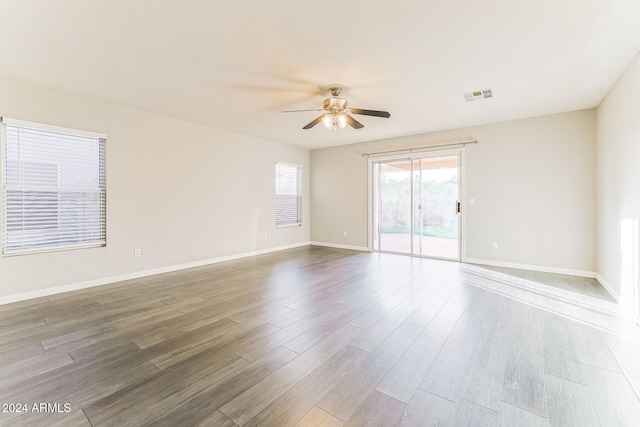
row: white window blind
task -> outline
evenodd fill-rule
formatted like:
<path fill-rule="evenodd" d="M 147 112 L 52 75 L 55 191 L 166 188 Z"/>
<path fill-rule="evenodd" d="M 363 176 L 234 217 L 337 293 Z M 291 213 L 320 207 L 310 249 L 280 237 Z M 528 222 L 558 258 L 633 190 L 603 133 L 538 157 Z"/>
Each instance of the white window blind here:
<path fill-rule="evenodd" d="M 85 132 L 58 128 L 3 118 L 2 122 L 2 220 L 2 245 L 4 254 L 16 254 L 83 247 L 102 246 L 106 245 L 106 203 L 105 138 Z"/>
<path fill-rule="evenodd" d="M 276 227 L 301 225 L 302 221 L 302 166 L 277 162 L 275 168 L 275 185 L 276 189 L 275 194 L 275 207 Z"/>

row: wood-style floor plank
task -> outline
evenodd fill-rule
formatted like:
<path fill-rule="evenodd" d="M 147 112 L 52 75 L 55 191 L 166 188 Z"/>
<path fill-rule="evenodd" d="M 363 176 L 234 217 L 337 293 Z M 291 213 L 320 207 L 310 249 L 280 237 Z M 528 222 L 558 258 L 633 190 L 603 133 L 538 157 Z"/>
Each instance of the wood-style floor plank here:
<path fill-rule="evenodd" d="M 459 426 L 466 426 L 489 427 L 497 426 L 499 422 L 498 413 L 489 409 L 458 397 L 455 402 L 449 419 L 446 425 Z"/>
<path fill-rule="evenodd" d="M 400 420 L 405 410 L 406 404 L 374 390 L 365 401 L 357 410 L 345 425 L 349 427 L 357 427 L 361 426 L 380 427 L 393 426 Z"/>
<path fill-rule="evenodd" d="M 529 330 L 525 330 L 509 325 L 510 329 L 506 348 L 507 354 L 505 371 L 503 381 L 502 400 L 516 406 L 546 417 L 547 413 L 544 374 L 542 355 L 542 346 L 537 325 Z"/>
<path fill-rule="evenodd" d="M 153 421 L 154 426 L 165 426 L 170 427 L 178 425 L 184 422 L 197 423 L 203 422 L 223 405 L 232 400 L 260 382 L 298 356 L 295 352 L 280 347 L 274 351 L 251 363 L 220 382 L 211 385 L 206 389 L 196 394 L 180 405 L 172 408 L 166 413 Z"/>
<path fill-rule="evenodd" d="M 0 413 L 0 425 L 141 426 L 231 426 L 382 425 L 396 426 L 465 425 L 544 426 L 630 425 L 640 418 L 640 330 L 626 322 L 597 281 L 555 274 L 483 267 L 421 258 L 309 246 L 147 277 L 0 306 L 0 402 L 69 403 L 69 413 Z"/>
<path fill-rule="evenodd" d="M 323 325 L 324 323 L 349 312 L 349 308 L 342 305 L 333 303 L 335 304 L 323 306 L 323 310 L 319 311 L 285 326 L 271 334 L 257 339 L 240 349 L 237 353 L 247 360 L 252 361 L 282 345 L 292 340 L 319 325 Z"/>
<path fill-rule="evenodd" d="M 533 413 L 504 402 L 501 402 L 499 409 L 499 423 L 500 427 L 549 427 L 549 420 L 545 417 Z"/>
<path fill-rule="evenodd" d="M 266 408 L 244 425 L 257 427 L 268 425 L 281 426 L 292 425 L 293 423 L 301 424 L 300 417 L 306 417 L 306 413 L 312 409 L 335 384 L 339 379 L 348 374 L 365 360 L 369 353 L 351 346 L 346 346 L 342 351 L 336 354 L 282 395 Z M 320 409 L 316 407 L 320 411 L 325 412 Z"/>
<path fill-rule="evenodd" d="M 337 331 L 294 359 L 274 373 L 220 408 L 220 411 L 237 424 L 242 425 L 259 413 L 311 372 L 339 351 L 363 331 L 358 328 L 350 325 L 346 325 Z"/>
<path fill-rule="evenodd" d="M 448 301 L 458 290 L 461 285 L 454 280 L 448 277 L 449 280 L 443 280 L 444 283 L 440 283 L 438 289 L 407 319 L 407 323 L 413 324 L 419 326 L 426 327 Z"/>
<path fill-rule="evenodd" d="M 409 402 L 399 423 L 399 427 L 439 427 L 447 425 L 453 405 L 453 402 L 418 388 Z"/>
<path fill-rule="evenodd" d="M 5 388 L 23 380 L 25 376 L 31 375 L 34 376 L 68 365 L 73 364 L 74 360 L 67 352 L 51 351 L 37 352 L 34 356 L 26 357 L 13 361 L 13 363 L 6 362 L 5 366 L 0 366 L 0 374 L 2 377 L 2 383 Z"/>
<path fill-rule="evenodd" d="M 246 360 L 234 355 L 225 358 L 209 364 L 205 352 L 198 360 L 191 360 L 190 363 L 177 366 L 161 375 L 155 375 L 147 379 L 100 400 L 85 408 L 85 412 L 93 425 L 112 423 L 126 424 L 128 422 L 138 425 L 146 423 L 172 408 L 181 404 L 193 395 L 205 389 L 210 385 L 222 380 L 248 364 Z M 139 411 L 139 405 L 144 404 L 147 409 L 143 412 Z"/>
<path fill-rule="evenodd" d="M 236 425 L 219 411 L 215 411 L 215 412 L 197 424 L 193 425 L 196 427 L 236 427 Z"/>
<path fill-rule="evenodd" d="M 327 321 L 312 328 L 302 333 L 295 338 L 287 342 L 284 346 L 285 347 L 302 354 L 326 336 L 332 334 L 343 325 L 362 313 L 364 311 L 370 308 L 375 302 L 365 299 L 350 306 L 348 312 L 343 312 Z"/>
<path fill-rule="evenodd" d="M 584 368 L 586 382 L 602 425 L 607 426 L 619 425 L 622 426 L 640 424 L 640 403 L 629 383 L 623 374 L 609 371 L 604 369 L 586 365 Z"/>
<path fill-rule="evenodd" d="M 621 368 L 634 391 L 636 395 L 640 398 L 640 356 L 640 343 L 628 338 L 623 337 L 606 333 L 602 334 L 616 360 Z"/>
<path fill-rule="evenodd" d="M 479 345 L 474 356 L 471 360 L 462 379 L 458 396 L 479 405 L 497 412 L 500 407 L 504 386 L 504 378 L 508 371 L 507 367 L 510 326 L 501 322 L 496 322 L 487 339 Z"/>
<path fill-rule="evenodd" d="M 409 403 L 423 378 L 453 329 L 455 322 L 446 319 L 435 318 L 422 332 L 400 359 L 378 385 L 377 390 L 404 403 Z"/>
<path fill-rule="evenodd" d="M 579 362 L 589 365 L 595 366 L 617 372 L 621 372 L 620 367 L 614 356 L 599 330 L 585 325 L 573 322 L 569 327 L 571 331 L 570 337 L 576 352 L 577 357 Z"/>
<path fill-rule="evenodd" d="M 190 332 L 189 335 L 194 337 L 187 341 L 184 345 L 176 346 L 176 342 L 185 341 L 178 338 L 162 342 L 146 349 L 153 353 L 155 349 L 167 349 L 167 351 L 156 351 L 160 354 L 152 358 L 151 362 L 160 369 L 166 369 L 171 366 L 182 362 L 204 351 L 211 349 L 216 349 L 221 356 L 226 356 L 234 352 L 245 344 L 250 343 L 259 338 L 270 334 L 280 329 L 280 328 L 265 322 L 249 322 L 242 324 L 234 324 L 217 329 L 205 334 L 198 334 L 202 328 Z M 231 322 L 228 318 L 223 320 Z M 167 345 L 172 341 L 172 345 Z"/>
<path fill-rule="evenodd" d="M 548 313 L 540 313 L 544 320 L 541 324 L 541 330 L 543 346 L 543 361 L 545 373 L 584 384 L 581 365 L 569 331 L 567 327 L 567 320 L 558 316 Z"/>
<path fill-rule="evenodd" d="M 545 379 L 549 420 L 551 426 L 568 427 L 601 426 L 597 413 L 587 386 L 557 377 L 546 374 Z"/>
<path fill-rule="evenodd" d="M 317 406 L 342 420 L 347 421 L 374 390 L 380 382 L 420 334 L 422 329 L 413 325 L 403 324 L 395 331 L 379 346 L 364 359 L 361 364 L 354 366 L 352 371 L 340 378 L 335 385 L 324 397 Z"/>
<path fill-rule="evenodd" d="M 381 343 L 410 316 L 435 290 L 428 286 L 424 286 L 413 292 L 410 296 L 395 307 L 372 325 L 351 344 L 354 346 L 360 348 L 366 351 L 371 351 Z"/>
<path fill-rule="evenodd" d="M 295 424 L 295 427 L 305 427 L 309 426 L 320 427 L 340 427 L 344 426 L 344 422 L 336 418 L 316 407 L 313 407 L 299 422 Z"/>
<path fill-rule="evenodd" d="M 495 322 L 478 319 L 464 317 L 459 320 L 424 377 L 420 384 L 420 388 L 452 401 L 455 401 L 461 389 L 462 382 L 465 377 L 468 367 L 473 360 L 479 347 L 492 333 L 495 328 Z"/>

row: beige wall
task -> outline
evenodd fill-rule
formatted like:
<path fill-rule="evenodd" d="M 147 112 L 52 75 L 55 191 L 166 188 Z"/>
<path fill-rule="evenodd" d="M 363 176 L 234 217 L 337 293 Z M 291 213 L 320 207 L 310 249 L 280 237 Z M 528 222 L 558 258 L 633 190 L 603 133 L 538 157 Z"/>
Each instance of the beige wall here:
<path fill-rule="evenodd" d="M 299 244 L 311 241 L 362 248 L 368 246 L 367 160 L 360 155 L 364 152 L 425 145 L 456 140 L 478 139 L 481 143 L 465 148 L 465 202 L 473 196 L 476 204 L 464 207 L 466 218 L 466 257 L 493 262 L 512 263 L 589 272 L 595 270 L 595 158 L 595 111 L 588 110 L 311 151 L 231 133 L 74 95 L 67 94 L 0 77 L 0 114 L 8 117 L 107 134 L 108 200 L 108 247 L 0 258 L 0 298 L 17 294 L 45 292 L 50 288 L 121 276 L 210 259 Z M 276 160 L 304 165 L 304 227 L 275 229 L 273 225 L 273 166 Z M 133 258 L 134 248 L 142 249 L 142 258 Z M 491 249 L 492 241 L 500 243 L 498 252 Z M 599 112 L 599 122 L 606 115 Z"/>
<path fill-rule="evenodd" d="M 107 247 L 0 258 L 0 298 L 16 294 L 46 292 L 49 288 L 86 282 L 205 260 L 309 242 L 309 151 L 303 149 L 232 133 L 86 98 L 63 93 L 0 77 L 0 116 L 107 134 Z M 274 164 L 276 160 L 303 165 L 304 201 L 302 227 L 274 229 Z M 134 248 L 141 248 L 142 257 L 134 259 Z"/>
<path fill-rule="evenodd" d="M 640 259 L 638 251 L 638 221 L 640 215 L 640 59 L 638 56 L 617 82 L 597 110 L 597 225 L 597 273 L 621 296 L 621 304 L 637 312 L 639 299 L 638 266 Z"/>
<path fill-rule="evenodd" d="M 368 163 L 361 153 L 429 145 L 452 141 L 479 139 L 479 144 L 466 146 L 464 158 L 466 201 L 473 197 L 476 204 L 463 206 L 466 213 L 466 258 L 497 263 L 509 263 L 588 273 L 595 271 L 595 110 L 579 111 L 434 133 L 311 151 L 311 206 L 312 218 L 311 241 L 362 248 L 368 246 L 367 228 L 368 214 L 367 181 Z M 492 250 L 493 241 L 498 242 L 499 251 Z M 343 231 L 348 231 L 348 236 L 343 238 Z"/>

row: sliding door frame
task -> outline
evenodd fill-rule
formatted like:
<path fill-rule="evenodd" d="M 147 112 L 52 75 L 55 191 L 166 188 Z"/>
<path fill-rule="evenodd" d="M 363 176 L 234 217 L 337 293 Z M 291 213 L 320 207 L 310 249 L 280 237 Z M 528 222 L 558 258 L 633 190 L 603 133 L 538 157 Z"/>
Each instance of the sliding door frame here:
<path fill-rule="evenodd" d="M 466 175 L 465 170 L 464 147 L 462 148 L 418 152 L 408 155 L 405 153 L 393 155 L 369 157 L 367 166 L 368 184 L 368 207 L 367 211 L 368 235 L 368 250 L 371 252 L 375 251 L 373 242 L 374 234 L 373 223 L 374 207 L 374 184 L 373 186 L 374 172 L 373 165 L 376 163 L 392 161 L 409 160 L 412 166 L 414 159 L 440 157 L 458 155 L 458 189 L 460 208 L 458 223 L 458 259 L 445 259 L 452 261 L 463 261 L 466 257 L 466 216 L 467 207 L 465 193 L 465 179 Z M 411 175 L 411 237 L 410 256 L 425 257 L 414 253 L 413 248 L 413 229 L 414 225 L 413 198 L 413 175 Z"/>

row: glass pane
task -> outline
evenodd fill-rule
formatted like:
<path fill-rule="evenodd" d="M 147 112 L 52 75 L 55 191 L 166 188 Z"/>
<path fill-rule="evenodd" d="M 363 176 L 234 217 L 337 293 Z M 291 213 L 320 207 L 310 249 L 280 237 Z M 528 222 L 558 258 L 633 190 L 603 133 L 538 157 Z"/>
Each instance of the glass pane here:
<path fill-rule="evenodd" d="M 411 253 L 411 185 L 410 160 L 395 161 L 380 163 L 377 168 L 377 214 L 378 250 L 392 252 Z"/>
<path fill-rule="evenodd" d="M 458 233 L 459 229 L 458 224 L 459 216 L 456 211 L 456 204 L 458 200 L 458 156 L 448 156 L 444 157 L 423 158 L 414 162 L 414 178 L 419 175 L 419 183 L 414 190 L 414 203 L 419 205 L 416 210 L 413 232 L 417 234 L 419 242 L 414 245 L 414 253 L 426 256 L 451 259 L 458 259 Z"/>

